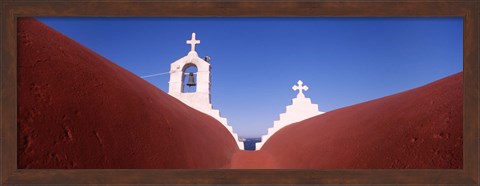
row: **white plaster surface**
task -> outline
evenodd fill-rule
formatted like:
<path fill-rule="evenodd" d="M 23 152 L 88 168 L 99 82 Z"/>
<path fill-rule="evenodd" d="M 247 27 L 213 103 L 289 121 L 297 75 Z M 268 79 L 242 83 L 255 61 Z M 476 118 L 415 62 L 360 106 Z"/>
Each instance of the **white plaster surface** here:
<path fill-rule="evenodd" d="M 274 121 L 273 127 L 269 128 L 267 134 L 262 136 L 261 142 L 256 143 L 256 150 L 260 150 L 267 140 L 274 134 L 282 128 L 289 125 L 312 117 L 324 113 L 318 110 L 318 105 L 312 103 L 310 98 L 306 98 L 303 92 L 308 90 L 308 86 L 303 86 L 303 82 L 300 80 L 296 83 L 299 84 L 292 87 L 294 91 L 298 90 L 299 92 L 297 95 L 297 97 L 292 99 L 292 105 L 287 106 L 285 113 L 280 114 L 279 120 Z"/>
<path fill-rule="evenodd" d="M 200 44 L 200 40 L 196 40 L 196 34 L 192 32 L 192 40 L 187 40 L 186 43 L 191 45 L 191 51 L 185 56 L 172 63 L 170 69 L 169 94 L 186 104 L 195 109 L 211 116 L 219 121 L 225 126 L 237 143 L 238 147 L 242 150 L 244 149 L 244 143 L 239 141 L 237 134 L 233 132 L 233 128 L 228 125 L 226 118 L 221 117 L 219 110 L 213 108 L 210 97 L 210 72 L 211 68 L 209 63 L 199 57 L 195 49 L 195 44 Z M 184 93 L 183 89 L 184 85 L 183 82 L 185 68 L 186 69 L 192 65 L 197 66 L 196 87 L 196 92 L 192 92 Z"/>

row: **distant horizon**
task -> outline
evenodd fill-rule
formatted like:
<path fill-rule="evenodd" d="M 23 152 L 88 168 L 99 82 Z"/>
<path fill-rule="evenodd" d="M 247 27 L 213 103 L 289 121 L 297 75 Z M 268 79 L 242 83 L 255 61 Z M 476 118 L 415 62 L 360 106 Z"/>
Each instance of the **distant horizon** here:
<path fill-rule="evenodd" d="M 38 18 L 39 20 L 113 62 L 139 76 L 168 72 L 171 63 L 187 54 L 191 47 L 185 43 L 194 31 L 201 43 L 196 47 L 200 57 L 210 56 L 212 85 L 211 96 L 213 107 L 219 110 L 240 137 L 245 138 L 258 138 L 267 133 L 268 129 L 291 102 L 297 93 L 290 88 L 300 79 L 310 88 L 304 94 L 318 105 L 320 111 L 327 112 L 413 89 L 463 71 L 463 20 L 459 18 L 62 18 L 54 18 Z M 144 79 L 164 92 L 168 92 L 169 74 Z"/>

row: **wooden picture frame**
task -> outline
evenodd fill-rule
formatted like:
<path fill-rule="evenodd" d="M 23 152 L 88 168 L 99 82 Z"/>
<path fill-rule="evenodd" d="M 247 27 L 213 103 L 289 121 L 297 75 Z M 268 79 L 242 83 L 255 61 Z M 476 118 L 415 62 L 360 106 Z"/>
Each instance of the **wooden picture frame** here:
<path fill-rule="evenodd" d="M 315 1 L 226 1 L 222 2 L 214 1 L 103 1 L 98 2 L 86 1 L 17 1 L 6 0 L 1 2 L 0 18 L 1 32 L 0 71 L 1 79 L 1 183 L 6 185 L 27 184 L 169 184 L 278 184 L 282 183 L 297 184 L 439 184 L 460 184 L 475 185 L 479 183 L 479 134 L 479 30 L 480 3 L 476 1 L 467 1 L 445 0 L 439 2 L 427 0 L 413 1 L 348 1 L 344 2 L 330 1 L 319 2 Z M 273 17 L 310 17 L 314 16 L 337 17 L 448 17 L 462 17 L 464 22 L 464 78 L 463 169 L 434 169 L 430 170 L 418 169 L 405 169 L 399 170 L 387 169 L 357 170 L 315 170 L 311 169 L 299 170 L 226 170 L 222 169 L 206 170 L 175 170 L 115 169 L 62 169 L 17 169 L 17 65 L 16 58 L 17 17 L 31 17 L 33 16 L 67 16 L 136 17 L 173 16 L 180 17 L 191 16 L 210 17 L 229 16 L 252 17 L 262 16 Z"/>

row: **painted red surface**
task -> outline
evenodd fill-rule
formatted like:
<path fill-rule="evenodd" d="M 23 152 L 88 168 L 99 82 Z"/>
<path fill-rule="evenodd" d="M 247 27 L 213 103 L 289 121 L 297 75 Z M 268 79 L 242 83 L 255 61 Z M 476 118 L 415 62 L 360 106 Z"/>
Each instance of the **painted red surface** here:
<path fill-rule="evenodd" d="M 462 168 L 462 153 L 463 77 L 460 73 L 412 90 L 332 111 L 288 126 L 273 135 L 260 151 L 239 151 L 228 131 L 216 120 L 189 107 L 140 78 L 32 18 L 19 18 L 18 25 L 18 168 L 206 168 L 395 168 Z"/>
<path fill-rule="evenodd" d="M 232 158 L 231 167 L 229 168 L 240 169 L 268 169 L 281 168 L 281 167 L 277 161 L 274 156 L 273 156 L 267 152 L 263 151 L 239 151 L 234 154 Z"/>
<path fill-rule="evenodd" d="M 270 154 L 279 164 L 278 168 L 318 168 L 322 169 L 361 168 L 423 168 L 439 168 L 443 169 L 462 168 L 463 95 L 463 74 L 459 73 L 418 88 L 382 98 L 343 108 L 320 115 L 283 128 L 271 137 L 266 143 L 260 152 Z"/>
<path fill-rule="evenodd" d="M 239 149 L 230 134 L 218 121 L 187 106 L 137 76 L 102 57 L 33 18 L 18 18 L 18 168 L 25 168 L 222 168 L 229 167 L 232 155 Z"/>

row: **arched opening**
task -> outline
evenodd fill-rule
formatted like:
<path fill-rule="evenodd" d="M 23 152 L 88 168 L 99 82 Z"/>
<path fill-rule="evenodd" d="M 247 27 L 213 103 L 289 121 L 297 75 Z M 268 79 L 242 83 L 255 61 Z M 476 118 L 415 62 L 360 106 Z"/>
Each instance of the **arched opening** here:
<path fill-rule="evenodd" d="M 196 92 L 197 86 L 198 86 L 197 77 L 198 68 L 193 64 L 186 64 L 183 70 L 182 83 L 182 93 L 189 93 Z"/>

